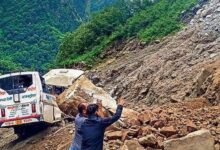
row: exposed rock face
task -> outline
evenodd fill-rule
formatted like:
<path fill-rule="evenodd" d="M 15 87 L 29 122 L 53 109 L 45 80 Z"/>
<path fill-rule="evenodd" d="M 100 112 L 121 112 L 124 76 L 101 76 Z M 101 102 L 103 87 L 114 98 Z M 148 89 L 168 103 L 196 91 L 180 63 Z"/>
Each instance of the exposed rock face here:
<path fill-rule="evenodd" d="M 165 142 L 164 146 L 164 150 L 215 150 L 214 143 L 214 138 L 213 138 L 208 130 L 198 130 L 200 131 L 193 132 L 184 137 L 178 139 L 174 139 L 166 141 Z"/>
<path fill-rule="evenodd" d="M 196 97 L 207 92 L 195 90 L 202 85 L 213 74 L 205 71 L 207 64 L 211 64 L 220 59 L 220 4 L 218 0 L 210 0 L 207 4 L 197 11 L 196 15 L 185 28 L 174 36 L 167 37 L 151 44 L 145 47 L 144 43 L 138 41 L 134 39 L 126 44 L 124 43 L 116 49 L 117 54 L 113 54 L 114 58 L 107 61 L 106 64 L 102 64 L 93 70 L 99 76 L 104 87 L 115 96 L 118 97 L 122 95 L 134 102 L 142 102 L 150 105 L 159 103 L 161 104 L 169 101 L 176 102 L 187 99 L 189 97 Z M 217 101 L 218 97 L 214 94 L 211 99 L 211 101 Z M 114 49 L 113 47 L 110 51 L 106 52 L 107 53 Z M 201 74 L 202 78 L 199 77 Z"/>

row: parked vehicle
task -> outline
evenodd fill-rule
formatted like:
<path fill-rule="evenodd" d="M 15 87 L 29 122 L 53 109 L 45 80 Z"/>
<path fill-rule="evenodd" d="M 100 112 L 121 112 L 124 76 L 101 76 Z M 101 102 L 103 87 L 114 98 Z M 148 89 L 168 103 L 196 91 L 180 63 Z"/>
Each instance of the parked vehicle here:
<path fill-rule="evenodd" d="M 22 134 L 27 129 L 26 126 L 28 125 L 44 123 L 51 124 L 61 121 L 62 117 L 61 116 L 62 113 L 58 107 L 56 101 L 56 97 L 52 95 L 53 92 L 51 87 L 45 84 L 44 78 L 41 77 L 38 72 L 16 72 L 18 73 L 13 73 L 2 75 L 0 77 L 0 128 L 7 127 L 12 127 L 15 129 L 15 133 Z"/>

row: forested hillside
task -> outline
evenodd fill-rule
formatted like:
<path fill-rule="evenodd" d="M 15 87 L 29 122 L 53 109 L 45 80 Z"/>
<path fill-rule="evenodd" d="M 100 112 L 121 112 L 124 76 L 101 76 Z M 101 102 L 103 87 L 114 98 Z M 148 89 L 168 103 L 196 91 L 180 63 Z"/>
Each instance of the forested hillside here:
<path fill-rule="evenodd" d="M 129 1 L 119 2 L 116 6 L 106 9 L 101 12 L 96 14 L 87 22 L 83 24 L 76 30 L 69 34 L 64 38 L 63 42 L 60 47 L 60 50 L 57 57 L 57 63 L 61 66 L 69 66 L 75 63 L 83 61 L 90 64 L 97 62 L 98 55 L 108 46 L 115 41 L 128 39 L 134 37 L 136 37 L 145 42 L 148 43 L 152 41 L 163 37 L 174 32 L 178 31 L 183 25 L 180 19 L 182 12 L 194 6 L 197 2 L 197 0 L 157 0 L 153 1 L 149 0 L 138 0 L 134 1 Z"/>
<path fill-rule="evenodd" d="M 39 70 L 46 70 L 52 62 L 57 53 L 58 47 L 64 35 L 63 34 L 69 31 L 72 31 L 80 25 L 80 24 L 88 19 L 92 12 L 99 10 L 107 6 L 112 4 L 115 0 L 31 0 L 33 1 L 25 0 L 0 0 L 0 14 L 1 18 L 0 23 L 0 69 L 1 71 L 31 68 Z"/>

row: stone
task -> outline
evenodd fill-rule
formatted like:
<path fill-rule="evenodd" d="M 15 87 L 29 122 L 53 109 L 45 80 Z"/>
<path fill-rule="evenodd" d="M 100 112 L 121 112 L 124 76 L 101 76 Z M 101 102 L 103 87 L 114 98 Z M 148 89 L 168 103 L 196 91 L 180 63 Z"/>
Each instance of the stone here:
<path fill-rule="evenodd" d="M 184 137 L 178 139 L 174 139 L 168 140 L 164 142 L 164 150 L 215 150 L 214 145 L 214 139 L 208 130 L 202 129 L 203 130 L 196 131 L 191 133 Z"/>
<path fill-rule="evenodd" d="M 220 150 L 220 145 L 219 144 L 215 144 L 215 150 Z"/>
<path fill-rule="evenodd" d="M 152 131 L 150 126 L 146 126 L 141 128 L 142 132 L 142 135 L 146 136 L 147 134 L 151 134 L 152 132 Z"/>
<path fill-rule="evenodd" d="M 152 116 L 151 115 L 149 112 L 146 111 L 141 113 L 138 115 L 138 120 L 143 124 L 149 122 Z"/>
<path fill-rule="evenodd" d="M 107 127 L 105 131 L 121 131 L 121 129 L 114 124 L 112 125 L 108 127 Z"/>
<path fill-rule="evenodd" d="M 72 134 L 73 134 L 73 130 L 70 130 L 69 133 Z"/>
<path fill-rule="evenodd" d="M 122 142 L 118 140 L 113 140 L 115 141 L 111 141 L 107 144 L 109 144 L 109 148 L 111 149 L 115 149 L 115 150 L 119 148 L 120 148 L 121 144 L 122 145 L 124 144 Z"/>
<path fill-rule="evenodd" d="M 141 126 L 141 122 L 139 120 L 135 119 L 131 119 L 130 121 L 129 119 L 129 124 L 133 126 L 137 125 L 135 126 Z"/>
<path fill-rule="evenodd" d="M 158 108 L 153 109 L 152 112 L 155 113 L 159 114 L 160 113 L 163 111 L 162 109 L 158 107 Z"/>
<path fill-rule="evenodd" d="M 94 85 L 95 84 L 96 84 L 100 82 L 100 78 L 96 75 L 94 75 L 90 78 Z"/>
<path fill-rule="evenodd" d="M 187 127 L 187 131 L 189 132 L 193 132 L 197 130 L 197 126 L 191 121 L 188 121 L 186 125 Z"/>
<path fill-rule="evenodd" d="M 159 120 L 155 122 L 153 126 L 154 127 L 158 129 L 159 128 L 161 128 L 165 126 L 165 122 L 163 120 Z"/>
<path fill-rule="evenodd" d="M 140 129 L 142 129 L 138 126 L 132 126 L 129 130 L 128 135 L 131 136 L 135 137 L 139 135 L 141 131 Z"/>
<path fill-rule="evenodd" d="M 106 136 L 108 140 L 112 140 L 121 139 L 122 135 L 122 131 L 115 131 L 113 132 L 108 132 L 107 131 Z"/>
<path fill-rule="evenodd" d="M 145 147 L 149 146 L 150 147 L 156 147 L 157 145 L 157 141 L 156 137 L 152 134 L 148 135 L 144 137 L 142 137 L 138 139 L 138 142 Z"/>
<path fill-rule="evenodd" d="M 148 123 L 152 126 L 154 126 L 154 124 L 158 121 L 160 120 L 155 117 L 153 117 L 150 119 L 150 123 Z"/>
<path fill-rule="evenodd" d="M 123 143 L 125 144 L 122 146 L 120 150 L 144 150 L 144 147 L 143 147 L 139 144 L 137 140 L 127 140 Z"/>
<path fill-rule="evenodd" d="M 123 142 L 128 139 L 128 135 L 129 131 L 124 130 L 123 132 L 122 130 L 122 134 L 121 141 Z"/>
<path fill-rule="evenodd" d="M 212 121 L 212 123 L 214 126 L 218 126 L 220 123 L 220 117 L 216 118 L 216 119 Z"/>
<path fill-rule="evenodd" d="M 159 132 L 167 137 L 169 137 L 178 133 L 178 131 L 173 128 L 175 127 L 172 126 L 168 126 L 170 127 L 164 127 L 160 130 L 161 131 Z"/>

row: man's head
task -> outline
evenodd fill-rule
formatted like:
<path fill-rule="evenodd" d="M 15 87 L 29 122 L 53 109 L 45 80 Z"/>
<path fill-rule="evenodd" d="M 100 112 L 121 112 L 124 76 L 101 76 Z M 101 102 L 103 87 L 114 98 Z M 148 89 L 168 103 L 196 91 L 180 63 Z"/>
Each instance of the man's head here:
<path fill-rule="evenodd" d="M 89 104 L 87 108 L 87 113 L 89 116 L 94 115 L 96 115 L 97 112 L 99 107 L 98 106 L 97 104 Z"/>
<path fill-rule="evenodd" d="M 87 114 L 87 108 L 88 104 L 86 103 L 80 103 L 78 106 L 78 112 L 83 115 L 86 116 Z"/>

